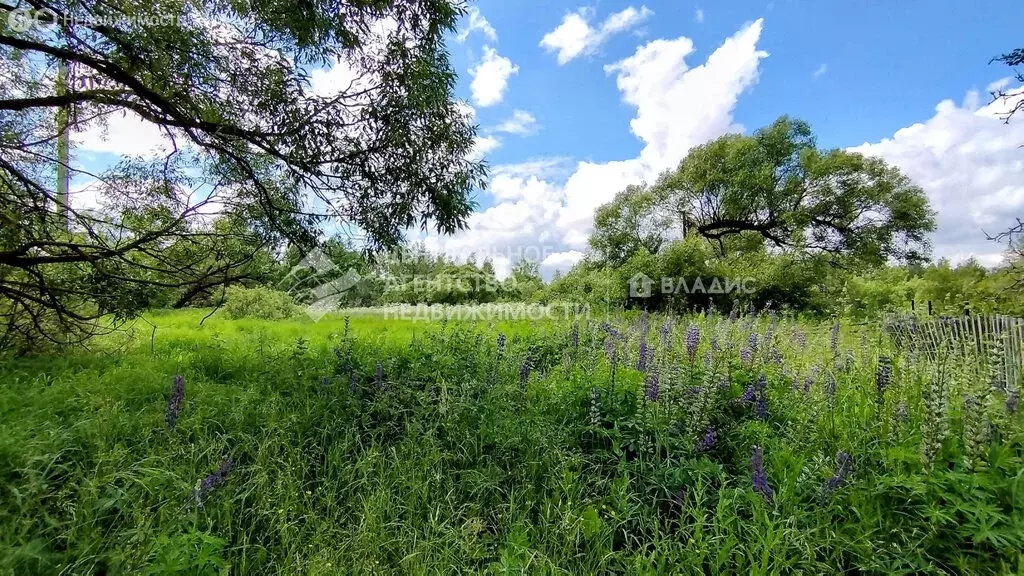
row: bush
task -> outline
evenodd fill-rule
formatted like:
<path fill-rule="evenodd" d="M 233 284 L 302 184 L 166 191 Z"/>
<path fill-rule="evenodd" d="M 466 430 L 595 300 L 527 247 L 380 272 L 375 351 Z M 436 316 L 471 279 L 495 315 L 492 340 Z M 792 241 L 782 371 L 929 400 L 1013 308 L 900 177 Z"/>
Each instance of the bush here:
<path fill-rule="evenodd" d="M 230 319 L 249 318 L 255 318 L 267 320 L 279 320 L 291 318 L 297 315 L 300 310 L 289 294 L 264 287 L 247 288 L 241 287 L 228 287 L 224 311 Z"/>

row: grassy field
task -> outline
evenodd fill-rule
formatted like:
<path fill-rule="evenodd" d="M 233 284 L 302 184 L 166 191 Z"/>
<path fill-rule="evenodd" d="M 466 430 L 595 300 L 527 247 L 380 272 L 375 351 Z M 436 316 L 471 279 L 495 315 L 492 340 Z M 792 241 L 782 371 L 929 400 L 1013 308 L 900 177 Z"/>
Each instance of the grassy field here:
<path fill-rule="evenodd" d="M 0 365 L 0 574 L 159 573 L 631 573 L 1024 573 L 1024 423 L 1014 404 L 1021 383 L 999 384 L 999 361 L 948 352 L 933 360 L 901 354 L 873 327 L 805 324 L 771 316 L 669 318 L 643 315 L 585 320 L 412 322 L 368 313 L 301 321 L 226 320 L 194 311 L 154 315 L 75 354 L 8 361 Z"/>

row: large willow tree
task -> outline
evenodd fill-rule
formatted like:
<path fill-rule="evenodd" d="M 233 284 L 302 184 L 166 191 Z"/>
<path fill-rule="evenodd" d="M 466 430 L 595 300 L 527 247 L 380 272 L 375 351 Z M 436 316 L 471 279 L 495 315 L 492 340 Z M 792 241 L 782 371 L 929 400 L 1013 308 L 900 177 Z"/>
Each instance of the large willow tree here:
<path fill-rule="evenodd" d="M 839 262 L 873 265 L 892 260 L 915 262 L 924 259 L 929 251 L 928 234 L 935 229 L 935 217 L 923 190 L 883 160 L 841 150 L 820 150 L 807 123 L 784 117 L 749 136 L 727 135 L 692 149 L 676 169 L 662 174 L 654 184 L 629 188 L 598 210 L 591 245 L 609 263 L 621 263 L 636 251 L 664 245 L 666 241 L 689 234 L 700 235 L 723 253 L 752 246 L 814 254 Z"/>
<path fill-rule="evenodd" d="M 363 235 L 370 250 L 395 246 L 410 226 L 432 227 L 445 234 L 462 228 L 473 207 L 468 193 L 483 182 L 484 166 L 468 159 L 475 132 L 453 98 L 455 77 L 444 46 L 444 35 L 453 29 L 463 7 L 448 0 L 242 0 L 17 0 L 0 0 L 0 307 L 1 335 L 44 336 L 66 342 L 69 334 L 86 336 L 102 315 L 132 316 L 171 290 L 176 301 L 253 274 L 263 254 L 286 241 L 307 248 L 316 242 L 318 227 L 330 218 Z M 61 148 L 84 129 L 126 115 L 152 124 L 167 138 L 163 152 L 125 159 L 103 172 L 89 172 Z M 340 65 L 337 91 L 312 90 L 313 70 Z M 87 190 L 67 201 L 62 181 Z M 26 15 L 39 20 L 23 27 Z"/>

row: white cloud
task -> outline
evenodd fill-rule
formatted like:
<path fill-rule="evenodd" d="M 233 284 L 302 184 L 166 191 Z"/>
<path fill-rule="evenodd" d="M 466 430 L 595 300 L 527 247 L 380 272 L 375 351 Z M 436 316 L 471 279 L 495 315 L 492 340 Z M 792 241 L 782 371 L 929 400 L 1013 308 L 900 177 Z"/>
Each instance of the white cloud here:
<path fill-rule="evenodd" d="M 474 146 L 469 156 L 471 160 L 479 160 L 483 158 L 489 153 L 499 148 L 501 144 L 500 140 L 492 136 L 477 136 L 474 142 Z"/>
<path fill-rule="evenodd" d="M 1013 77 L 1005 77 L 991 83 L 987 86 L 986 91 L 990 93 L 999 92 L 1004 90 L 1013 82 Z"/>
<path fill-rule="evenodd" d="M 812 73 L 812 77 L 816 79 L 820 77 L 825 74 L 828 70 L 827 64 L 823 63 Z"/>
<path fill-rule="evenodd" d="M 495 43 L 498 39 L 496 31 L 481 13 L 476 6 L 468 8 L 468 21 L 466 25 L 457 36 L 456 40 L 460 43 L 464 42 L 472 31 L 479 31 L 491 41 Z"/>
<path fill-rule="evenodd" d="M 479 63 L 468 71 L 473 79 L 470 86 L 473 102 L 482 107 L 492 106 L 502 101 L 510 77 L 518 73 L 519 69 L 509 58 L 498 55 L 497 51 L 487 45 L 483 49 L 483 57 Z"/>
<path fill-rule="evenodd" d="M 703 23 L 704 21 L 704 13 L 702 9 L 701 8 L 697 8 L 695 12 L 695 21 L 698 23 Z"/>
<path fill-rule="evenodd" d="M 850 150 L 880 157 L 897 166 L 928 194 L 933 208 L 938 212 L 938 229 L 934 239 L 934 256 L 960 261 L 973 256 L 983 263 L 991 265 L 1001 261 L 1002 246 L 986 239 L 985 233 L 993 234 L 1006 229 L 1024 214 L 1024 151 L 1020 147 L 1024 142 L 1024 122 L 1016 121 L 1004 124 L 999 117 L 1024 97 L 1024 90 L 1018 89 L 1015 96 L 1008 101 L 999 100 L 980 107 L 977 92 L 968 93 L 962 106 L 946 99 L 937 105 L 931 118 L 896 131 L 893 136 L 876 143 L 866 143 Z"/>
<path fill-rule="evenodd" d="M 544 179 L 554 179 L 563 178 L 568 175 L 566 170 L 570 159 L 566 157 L 545 157 L 541 158 L 534 158 L 518 163 L 497 165 L 491 168 L 490 173 L 492 177 L 503 174 L 511 176 L 527 178 L 531 176 Z"/>
<path fill-rule="evenodd" d="M 93 152 L 102 152 L 122 156 L 139 156 L 150 159 L 164 156 L 173 150 L 172 142 L 157 125 L 143 119 L 131 111 L 117 111 L 106 115 L 104 122 L 92 121 L 79 133 L 72 132 L 71 139 L 74 147 Z M 178 139 L 179 147 L 185 143 L 185 139 Z"/>
<path fill-rule="evenodd" d="M 524 136 L 534 134 L 539 128 L 535 117 L 527 111 L 519 110 L 514 110 L 512 117 L 506 120 L 494 128 L 495 131 Z"/>
<path fill-rule="evenodd" d="M 541 159 L 496 168 L 488 191 L 496 204 L 469 217 L 469 230 L 450 237 L 428 236 L 425 240 L 431 249 L 457 254 L 470 253 L 502 255 L 512 262 L 521 254 L 537 259 L 548 278 L 555 269 L 565 270 L 582 257 L 592 227 L 594 210 L 628 185 L 655 178 L 658 173 L 677 164 L 692 147 L 731 131 L 743 129 L 731 120 L 737 97 L 757 81 L 759 62 L 768 54 L 756 49 L 763 23 L 759 20 L 743 27 L 714 51 L 705 63 L 692 69 L 684 61 L 694 50 L 690 39 L 655 40 L 637 49 L 634 55 L 605 68 L 614 75 L 623 100 L 636 108 L 636 115 L 630 124 L 632 132 L 645 144 L 638 158 L 600 163 L 579 161 L 565 183 L 559 185 L 561 170 L 554 174 L 547 172 L 565 163 L 564 159 Z"/>
<path fill-rule="evenodd" d="M 561 24 L 542 38 L 539 45 L 549 52 L 557 52 L 557 61 L 561 66 L 579 56 L 592 54 L 612 36 L 636 26 L 651 16 L 653 12 L 644 5 L 638 9 L 630 6 L 621 11 L 610 15 L 595 29 L 588 23 L 595 13 L 592 8 L 584 7 L 565 15 Z"/>

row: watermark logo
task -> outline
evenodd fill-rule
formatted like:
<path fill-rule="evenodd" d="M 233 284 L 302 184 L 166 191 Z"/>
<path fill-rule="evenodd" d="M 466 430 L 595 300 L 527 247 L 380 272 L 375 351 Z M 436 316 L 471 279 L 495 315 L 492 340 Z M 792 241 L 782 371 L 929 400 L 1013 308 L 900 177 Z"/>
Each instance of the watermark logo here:
<path fill-rule="evenodd" d="M 9 12 L 7 21 L 9 28 L 15 32 L 22 33 L 26 32 L 34 28 L 37 28 L 45 31 L 53 27 L 56 23 L 58 18 L 55 12 L 49 8 L 45 8 L 34 10 L 27 8 L 19 8 Z"/>
<path fill-rule="evenodd" d="M 669 295 L 690 294 L 733 294 L 738 293 L 751 294 L 755 292 L 755 279 L 750 277 L 742 278 L 697 277 L 692 279 L 671 277 L 662 277 L 659 286 L 661 294 Z M 655 293 L 652 288 L 654 281 L 643 273 L 638 273 L 629 279 L 629 295 L 633 298 L 649 298 Z"/>
<path fill-rule="evenodd" d="M 324 315 L 339 308 L 342 301 L 353 287 L 361 280 L 360 274 L 352 268 L 344 272 L 319 250 L 314 250 L 308 254 L 297 264 L 288 273 L 278 284 L 278 288 L 292 295 L 296 300 L 306 302 L 305 312 L 313 321 L 319 321 Z"/>
<path fill-rule="evenodd" d="M 653 282 L 651 278 L 641 272 L 636 274 L 628 280 L 629 290 L 629 296 L 632 298 L 647 298 L 652 296 L 652 286 Z"/>
<path fill-rule="evenodd" d="M 179 17 L 175 13 L 131 14 L 67 14 L 59 15 L 51 9 L 43 7 L 38 9 L 20 8 L 9 11 L 7 22 L 10 29 L 18 33 L 23 33 L 35 30 L 46 32 L 55 27 L 59 22 L 68 27 L 81 26 L 91 28 L 99 27 L 118 28 L 137 26 L 149 27 L 154 26 L 165 26 L 174 25 Z"/>

